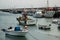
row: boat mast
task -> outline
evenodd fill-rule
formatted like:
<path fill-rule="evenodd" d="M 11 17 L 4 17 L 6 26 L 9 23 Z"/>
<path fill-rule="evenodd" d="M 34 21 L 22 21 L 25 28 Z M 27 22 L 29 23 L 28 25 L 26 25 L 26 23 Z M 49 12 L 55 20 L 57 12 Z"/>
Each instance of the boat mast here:
<path fill-rule="evenodd" d="M 47 13 L 49 6 L 49 0 L 46 0 L 46 13 Z"/>
<path fill-rule="evenodd" d="M 47 0 L 47 9 L 49 6 L 49 0 Z"/>

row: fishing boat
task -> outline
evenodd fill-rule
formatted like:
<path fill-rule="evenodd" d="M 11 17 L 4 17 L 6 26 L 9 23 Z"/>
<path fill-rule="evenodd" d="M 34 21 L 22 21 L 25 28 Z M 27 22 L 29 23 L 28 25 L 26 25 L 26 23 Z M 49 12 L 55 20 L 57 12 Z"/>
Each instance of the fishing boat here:
<path fill-rule="evenodd" d="M 30 18 L 28 18 L 27 14 L 28 16 L 27 12 L 24 11 L 22 14 L 22 16 L 20 16 L 17 18 L 16 18 L 19 23 L 19 25 L 30 25 L 28 26 L 32 25 L 35 25 L 35 20 L 34 20 Z"/>
<path fill-rule="evenodd" d="M 18 21 L 20 22 L 20 25 L 27 25 L 30 26 L 31 25 L 35 25 L 36 24 L 35 20 L 31 19 L 28 19 L 26 23 L 26 24 L 25 23 L 25 21 L 23 20 Z M 19 19 L 18 17 L 17 20 Z"/>
<path fill-rule="evenodd" d="M 51 21 L 53 22 L 51 23 L 55 23 L 59 24 L 60 20 L 59 19 L 55 19 Z"/>
<path fill-rule="evenodd" d="M 47 2 L 47 6 L 45 10 L 46 11 L 44 15 L 46 18 L 52 18 L 54 16 L 55 12 L 53 7 L 49 7 L 49 0 L 45 1 Z"/>
<path fill-rule="evenodd" d="M 52 23 L 57 23 L 58 21 L 59 20 L 56 19 L 52 20 Z"/>
<path fill-rule="evenodd" d="M 5 35 L 9 35 L 16 36 L 25 36 L 28 31 L 26 28 L 27 28 L 26 26 L 25 29 L 21 30 L 20 31 L 19 27 L 16 27 L 14 28 L 2 29 L 3 32 L 5 32 Z"/>
<path fill-rule="evenodd" d="M 33 17 L 38 18 L 42 17 L 43 13 L 42 15 L 42 10 L 39 10 L 38 12 L 37 10 L 35 14 L 33 14 Z"/>
<path fill-rule="evenodd" d="M 50 30 L 50 24 L 49 26 L 45 25 L 38 25 L 39 27 L 37 28 L 44 30 Z"/>

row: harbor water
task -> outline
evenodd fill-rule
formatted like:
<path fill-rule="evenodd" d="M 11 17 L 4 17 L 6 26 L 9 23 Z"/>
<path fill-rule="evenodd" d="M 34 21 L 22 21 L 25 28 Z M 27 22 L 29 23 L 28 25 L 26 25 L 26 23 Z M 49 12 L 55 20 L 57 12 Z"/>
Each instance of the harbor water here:
<path fill-rule="evenodd" d="M 5 33 L 1 31 L 1 29 L 5 28 L 9 28 L 10 26 L 15 27 L 18 23 L 19 22 L 15 19 L 20 16 L 22 15 L 20 14 L 14 14 L 6 12 L 0 12 L 0 36 L 0 40 L 60 40 L 60 31 L 57 29 L 58 25 L 57 24 L 53 24 L 52 22 L 53 18 L 33 18 L 33 16 L 27 16 L 35 20 L 37 20 L 36 26 L 28 26 L 28 30 L 29 30 L 25 37 L 18 37 L 9 35 L 5 35 Z M 51 30 L 47 31 L 38 29 L 37 25 L 38 27 L 38 24 L 43 25 L 43 24 L 46 25 L 44 24 L 48 25 L 51 24 L 50 28 L 51 26 Z"/>

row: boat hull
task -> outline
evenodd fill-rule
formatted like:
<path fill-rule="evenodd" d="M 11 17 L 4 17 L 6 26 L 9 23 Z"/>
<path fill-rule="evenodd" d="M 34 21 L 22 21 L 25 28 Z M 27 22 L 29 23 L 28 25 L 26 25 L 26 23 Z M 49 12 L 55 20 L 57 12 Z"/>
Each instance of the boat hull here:
<path fill-rule="evenodd" d="M 19 36 L 25 36 L 27 32 L 26 30 L 26 32 L 16 31 L 5 31 L 6 36 L 8 33 L 8 35 Z"/>
<path fill-rule="evenodd" d="M 42 15 L 38 14 L 34 14 L 33 17 L 38 18 L 42 17 Z"/>
<path fill-rule="evenodd" d="M 47 18 L 52 18 L 54 16 L 55 12 L 56 11 L 48 11 L 43 15 Z"/>
<path fill-rule="evenodd" d="M 24 22 L 25 21 L 20 21 L 20 24 L 23 25 L 31 26 L 36 24 L 35 20 L 28 20 L 26 25 Z"/>

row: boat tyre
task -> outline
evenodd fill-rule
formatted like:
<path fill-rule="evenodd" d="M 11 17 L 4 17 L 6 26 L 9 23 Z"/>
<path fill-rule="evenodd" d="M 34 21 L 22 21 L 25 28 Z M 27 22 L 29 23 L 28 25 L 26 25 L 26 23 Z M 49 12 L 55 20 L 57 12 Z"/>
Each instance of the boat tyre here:
<path fill-rule="evenodd" d="M 39 27 L 39 29 L 43 29 L 43 27 Z"/>

